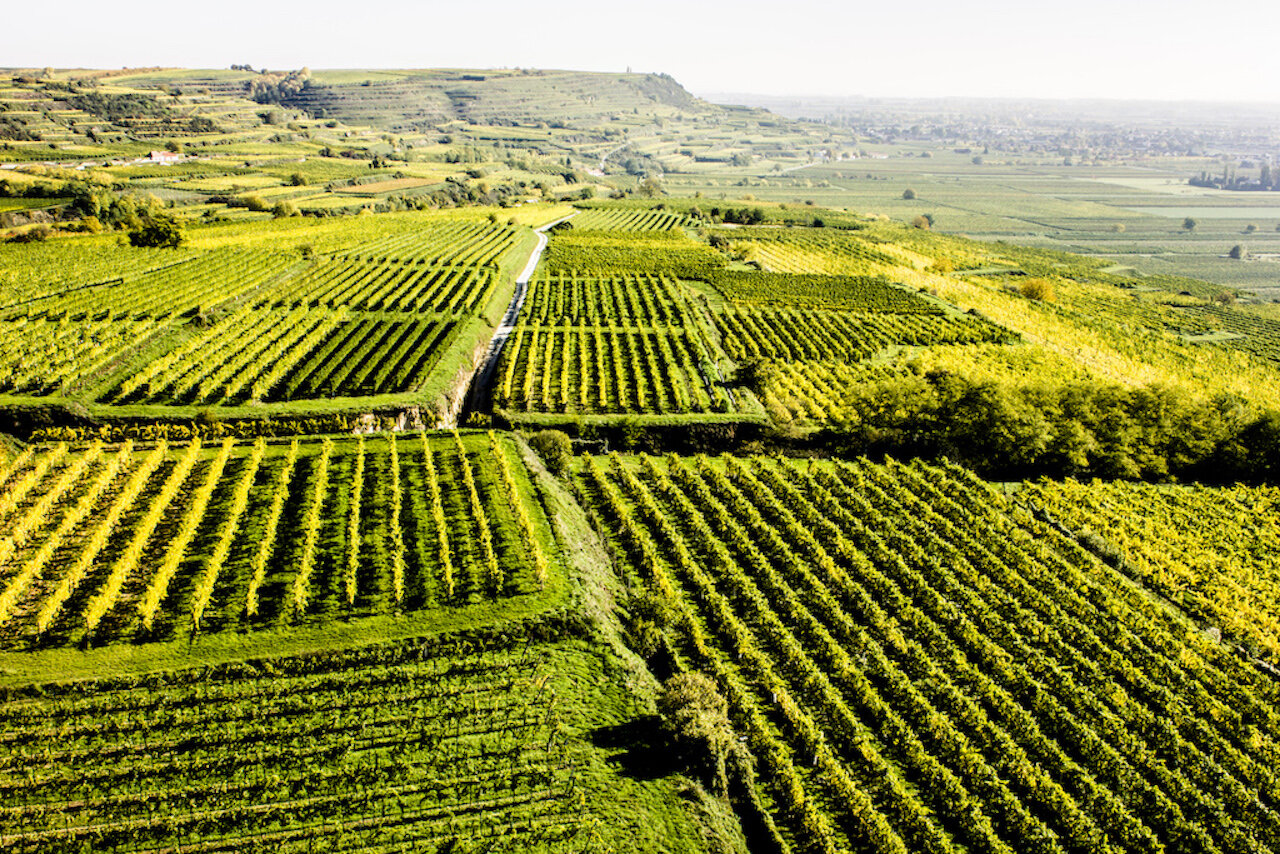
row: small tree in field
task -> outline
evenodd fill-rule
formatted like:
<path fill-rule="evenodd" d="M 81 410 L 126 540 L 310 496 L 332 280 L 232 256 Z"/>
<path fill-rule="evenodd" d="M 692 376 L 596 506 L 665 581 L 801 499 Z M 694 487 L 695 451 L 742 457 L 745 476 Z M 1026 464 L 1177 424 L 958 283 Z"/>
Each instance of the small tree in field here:
<path fill-rule="evenodd" d="M 665 683 L 658 700 L 658 709 L 664 729 L 676 750 L 681 753 L 692 770 L 718 793 L 726 793 L 728 786 L 727 760 L 737 744 L 728 715 L 728 705 L 711 678 L 699 672 L 688 672 L 673 677 Z"/>
<path fill-rule="evenodd" d="M 535 434 L 529 441 L 530 446 L 542 459 L 548 471 L 558 476 L 566 471 L 573 455 L 571 441 L 568 435 L 562 431 L 556 430 L 542 430 Z"/>
<path fill-rule="evenodd" d="M 1198 227 L 1198 223 L 1193 217 L 1185 217 L 1183 224 L 1183 229 L 1188 232 L 1194 231 Z"/>
<path fill-rule="evenodd" d="M 916 190 L 909 188 L 904 190 L 902 194 L 902 199 L 907 200 L 916 200 Z"/>
<path fill-rule="evenodd" d="M 1019 288 L 1019 292 L 1026 298 L 1043 302 L 1051 302 L 1055 297 L 1055 290 L 1053 284 L 1050 280 L 1039 278 L 1031 278 L 1022 283 Z"/>
<path fill-rule="evenodd" d="M 175 248 L 183 242 L 184 237 L 179 223 L 172 217 L 159 214 L 153 214 L 143 218 L 139 225 L 128 232 L 129 243 L 134 247 L 153 248 Z"/>

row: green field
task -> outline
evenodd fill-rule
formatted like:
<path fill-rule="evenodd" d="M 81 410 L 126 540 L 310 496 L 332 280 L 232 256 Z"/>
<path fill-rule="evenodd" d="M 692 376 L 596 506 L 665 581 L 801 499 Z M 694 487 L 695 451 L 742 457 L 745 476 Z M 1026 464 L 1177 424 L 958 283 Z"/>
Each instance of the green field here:
<path fill-rule="evenodd" d="M 1008 151 L 919 132 L 808 121 L 697 100 L 666 75 L 463 69 L 263 72 L 202 70 L 15 71 L 0 80 L 0 217 L 0 397 L 0 849 L 18 852 L 705 852 L 709 854 L 1237 854 L 1280 851 L 1280 630 L 1274 562 L 1280 459 L 1280 313 L 1264 299 L 1280 242 L 1267 196 L 1188 187 L 1185 176 L 1218 167 L 1202 154 L 1074 156 L 1012 136 Z M 18 217 L 56 201 L 39 223 Z"/>

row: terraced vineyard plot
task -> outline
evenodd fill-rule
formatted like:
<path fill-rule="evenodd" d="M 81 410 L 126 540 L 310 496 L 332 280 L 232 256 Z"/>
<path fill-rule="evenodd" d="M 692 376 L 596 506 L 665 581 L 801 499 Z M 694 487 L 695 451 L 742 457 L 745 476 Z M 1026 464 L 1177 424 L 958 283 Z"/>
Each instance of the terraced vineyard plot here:
<path fill-rule="evenodd" d="M 22 317 L 15 320 L 0 321 L 0 364 L 7 368 L 0 376 L 0 393 L 29 394 L 40 395 L 63 392 L 106 369 L 127 350 L 171 325 L 172 321 L 152 319 L 134 320 L 99 320 L 82 323 Z"/>
<path fill-rule="evenodd" d="M 435 317 L 373 315 L 366 317 L 356 315 L 335 325 L 328 337 L 280 378 L 265 399 L 282 400 L 413 392 L 419 388 L 439 361 L 457 329 L 457 321 Z"/>
<path fill-rule="evenodd" d="M 1123 570 L 1186 610 L 1201 626 L 1217 628 L 1227 640 L 1247 646 L 1256 655 L 1280 664 L 1280 623 L 1275 612 L 1280 580 L 1274 558 L 1280 551 L 1280 491 L 1272 487 L 1248 488 L 1175 487 L 1116 482 L 1087 484 L 1070 481 L 1028 484 L 1018 497 L 1044 509 L 1077 533 L 1097 538 L 1125 562 Z"/>
<path fill-rule="evenodd" d="M 78 453 L 63 445 L 19 458 L 0 471 L 0 607 L 0 632 L 9 646 L 58 644 L 90 637 L 95 644 L 138 637 L 166 639 L 197 627 L 206 631 L 457 605 L 538 594 L 549 579 L 548 533 L 508 440 L 425 435 L 245 446 L 226 440 L 218 447 L 108 447 L 97 443 Z"/>
<path fill-rule="evenodd" d="M 545 256 L 545 269 L 552 272 L 562 272 L 585 276 L 651 274 L 674 278 L 705 279 L 725 264 L 723 256 L 705 244 L 682 235 L 668 232 L 625 233 L 599 232 L 576 233 L 571 230 L 556 234 Z"/>
<path fill-rule="evenodd" d="M 1169 311 L 1175 322 L 1181 322 L 1189 326 L 1198 334 L 1230 333 L 1214 340 L 1217 345 L 1248 352 L 1262 359 L 1280 363 L 1280 322 L 1272 318 L 1259 316 L 1245 311 L 1219 306 L 1203 305 L 1192 307 L 1182 307 Z"/>
<path fill-rule="evenodd" d="M 766 270 L 777 273 L 858 276 L 876 276 L 904 260 L 892 254 L 890 249 L 852 233 L 831 229 L 804 229 L 745 228 L 722 232 L 729 239 L 734 250 L 745 254 L 748 260 L 761 264 Z"/>
<path fill-rule="evenodd" d="M 543 273 L 531 281 L 521 317 L 524 323 L 558 324 L 565 320 L 572 324 L 607 324 L 631 326 L 646 326 L 660 324 L 671 326 L 686 326 L 688 310 L 685 293 L 679 284 L 666 277 L 647 275 L 626 275 L 604 278 L 582 277 L 560 273 Z"/>
<path fill-rule="evenodd" d="M 31 301 L 50 297 L 64 291 L 123 278 L 136 277 L 152 269 L 169 266 L 188 257 L 191 250 L 152 249 L 142 250 L 114 245 L 114 238 L 105 236 L 96 240 L 62 241 L 40 244 L 2 244 L 0 250 L 0 310 L 20 307 Z"/>
<path fill-rule="evenodd" d="M 667 231 L 684 226 L 689 222 L 682 214 L 670 211 L 648 210 L 634 210 L 588 209 L 577 214 L 570 223 L 573 229 L 583 231 L 600 230 L 630 232 L 645 231 Z"/>
<path fill-rule="evenodd" d="M 584 806 L 583 743 L 567 736 L 563 697 L 580 690 L 566 673 L 581 654 L 549 644 L 490 650 L 450 647 L 434 652 L 415 643 L 369 649 L 273 660 L 262 672 L 251 664 L 181 671 L 134 680 L 70 683 L 11 694 L 0 707 L 0 785 L 6 793 L 0 812 L 0 845 L 11 852 L 78 852 L 84 850 L 267 850 L 279 852 L 428 850 L 569 851 L 588 848 L 597 819 Z"/>
<path fill-rule="evenodd" d="M 942 310 L 936 303 L 928 301 L 902 287 L 895 286 L 882 276 L 832 276 L 808 274 L 787 274 L 732 270 L 716 272 L 711 279 L 712 284 L 728 299 L 734 302 L 770 306 L 841 309 L 868 312 L 940 314 Z"/>
<path fill-rule="evenodd" d="M 1192 630 L 1056 530 L 1014 512 L 999 495 L 964 471 L 923 465 L 792 464 L 759 458 L 718 460 L 587 458 L 580 475 L 581 488 L 638 585 L 666 604 L 677 657 L 684 666 L 712 674 L 729 702 L 732 719 L 759 761 L 759 783 L 775 803 L 775 819 L 795 848 L 808 851 L 1280 851 L 1279 781 L 1274 771 L 1280 724 L 1274 684 Z"/>
<path fill-rule="evenodd" d="M 215 250 L 195 257 L 183 259 L 151 271 L 65 292 L 54 296 L 29 302 L 6 314 L 7 320 L 22 316 L 37 316 L 55 320 L 67 318 L 72 320 L 174 318 L 205 310 L 249 293 L 282 276 L 297 260 L 296 256 L 262 250 Z"/>
<path fill-rule="evenodd" d="M 520 234 L 519 229 L 476 222 L 446 222 L 425 229 L 419 228 L 408 232 L 381 237 L 349 247 L 334 250 L 330 253 L 335 259 L 367 263 L 391 263 L 405 265 L 445 266 L 494 266 L 505 252 L 514 246 Z"/>
<path fill-rule="evenodd" d="M 457 325 L 453 320 L 418 315 L 358 314 L 302 308 L 287 312 L 245 308 L 152 363 L 106 395 L 115 403 L 141 402 L 175 404 L 229 404 L 252 400 L 288 400 L 410 392 L 420 387 L 450 344 Z"/>
<path fill-rule="evenodd" d="M 431 312 L 474 312 L 485 304 L 496 283 L 495 269 L 455 265 L 431 265 L 355 258 L 318 261 L 303 272 L 270 291 L 263 293 L 257 301 L 259 307 L 285 308 L 302 306 L 338 308 L 372 311 Z"/>
<path fill-rule="evenodd" d="M 729 401 L 722 387 L 709 384 L 705 358 L 698 343 L 689 333 L 661 328 L 621 328 L 609 326 L 530 326 L 519 326 L 505 345 L 494 388 L 495 407 L 526 412 L 566 413 L 674 413 L 729 409 Z"/>
<path fill-rule="evenodd" d="M 825 360 L 853 361 L 866 358 L 888 346 L 1000 342 L 1010 339 L 1010 333 L 984 320 L 970 316 L 955 317 L 935 314 L 883 314 L 806 310 L 759 310 L 730 309 L 715 315 L 715 325 L 725 352 L 738 362 L 761 357 L 793 362 Z"/>

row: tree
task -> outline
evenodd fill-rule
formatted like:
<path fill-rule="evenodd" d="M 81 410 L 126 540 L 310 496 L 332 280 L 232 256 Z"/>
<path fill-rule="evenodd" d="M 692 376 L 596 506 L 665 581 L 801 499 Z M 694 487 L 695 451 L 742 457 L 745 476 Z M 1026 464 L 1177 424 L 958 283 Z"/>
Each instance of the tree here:
<path fill-rule="evenodd" d="M 747 362 L 738 369 L 736 377 L 738 385 L 751 390 L 759 396 L 763 397 L 768 386 L 777 379 L 779 372 L 777 364 L 768 359 L 758 358 Z"/>
<path fill-rule="evenodd" d="M 1248 258 L 1248 251 L 1244 246 L 1237 244 L 1231 248 L 1228 254 L 1231 259 L 1236 260 L 1244 260 Z"/>
<path fill-rule="evenodd" d="M 696 774 L 717 793 L 725 793 L 728 788 L 727 760 L 737 744 L 728 715 L 728 705 L 711 678 L 697 671 L 677 675 L 666 682 L 658 699 L 658 709 L 664 730 L 677 750 Z"/>
<path fill-rule="evenodd" d="M 928 218 L 923 215 L 919 215 L 914 217 L 911 224 L 914 228 L 928 230 L 931 224 Z"/>
<path fill-rule="evenodd" d="M 1025 297 L 1036 301 L 1051 302 L 1055 296 L 1055 290 L 1053 284 L 1050 280 L 1039 278 L 1031 278 L 1022 283 L 1019 288 L 1019 292 Z"/>
<path fill-rule="evenodd" d="M 129 243 L 134 247 L 157 248 L 175 248 L 183 242 L 184 237 L 179 223 L 172 217 L 161 214 L 149 214 L 144 216 L 139 225 L 128 232 Z"/>
<path fill-rule="evenodd" d="M 902 196 L 902 200 L 916 200 L 916 190 L 909 188 L 903 191 Z"/>
<path fill-rule="evenodd" d="M 1255 233 L 1258 229 L 1257 225 L 1251 223 L 1246 226 L 1244 232 L 1247 234 L 1251 234 Z"/>
<path fill-rule="evenodd" d="M 1183 224 L 1183 229 L 1189 232 L 1194 231 L 1199 223 L 1194 218 L 1190 217 L 1185 217 Z"/>
<path fill-rule="evenodd" d="M 566 471 L 573 455 L 571 441 L 568 435 L 562 431 L 556 430 L 542 430 L 535 434 L 529 441 L 529 445 L 542 459 L 548 471 L 555 475 L 561 475 Z"/>
<path fill-rule="evenodd" d="M 648 176 L 640 184 L 638 190 L 640 194 L 646 197 L 651 198 L 662 195 L 665 195 L 665 191 L 660 181 L 655 176 Z"/>

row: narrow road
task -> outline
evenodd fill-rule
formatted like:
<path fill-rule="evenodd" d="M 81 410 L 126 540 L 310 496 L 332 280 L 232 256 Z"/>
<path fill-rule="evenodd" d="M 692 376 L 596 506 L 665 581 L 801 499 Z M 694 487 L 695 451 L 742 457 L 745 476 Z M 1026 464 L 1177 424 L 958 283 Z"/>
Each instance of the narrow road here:
<path fill-rule="evenodd" d="M 525 267 L 517 278 L 515 291 L 500 324 L 495 330 L 484 357 L 472 378 L 464 404 L 458 416 L 458 423 L 462 424 L 470 413 L 484 410 L 489 404 L 489 390 L 498 365 L 503 347 L 515 327 L 526 296 L 528 283 L 548 242 L 546 232 L 552 227 L 575 217 L 576 212 L 536 229 L 538 242 Z"/>

